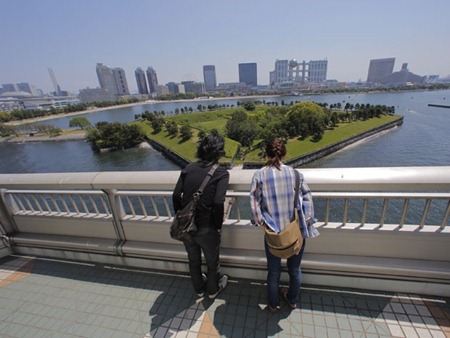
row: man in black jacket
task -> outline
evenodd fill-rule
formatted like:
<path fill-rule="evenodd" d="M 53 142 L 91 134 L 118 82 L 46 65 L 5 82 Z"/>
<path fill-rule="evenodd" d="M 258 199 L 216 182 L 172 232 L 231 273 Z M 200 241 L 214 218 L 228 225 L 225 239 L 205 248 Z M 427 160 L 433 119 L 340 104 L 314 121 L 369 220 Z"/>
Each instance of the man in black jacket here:
<path fill-rule="evenodd" d="M 229 172 L 223 167 L 219 166 L 214 173 L 204 190 L 196 209 L 195 221 L 198 230 L 190 239 L 183 242 L 188 255 L 190 274 L 194 289 L 199 297 L 203 297 L 206 291 L 210 299 L 214 299 L 228 284 L 228 275 L 220 275 L 219 253 L 221 237 L 221 231 L 224 215 L 224 203 L 229 180 Z M 204 137 L 198 147 L 196 156 L 198 161 L 187 165 L 181 172 L 172 196 L 173 204 L 175 213 L 190 201 L 199 188 L 211 167 L 224 155 L 224 139 L 215 132 Z M 207 269 L 207 274 L 202 273 L 201 269 L 202 261 L 201 256 L 202 250 L 205 257 Z"/>

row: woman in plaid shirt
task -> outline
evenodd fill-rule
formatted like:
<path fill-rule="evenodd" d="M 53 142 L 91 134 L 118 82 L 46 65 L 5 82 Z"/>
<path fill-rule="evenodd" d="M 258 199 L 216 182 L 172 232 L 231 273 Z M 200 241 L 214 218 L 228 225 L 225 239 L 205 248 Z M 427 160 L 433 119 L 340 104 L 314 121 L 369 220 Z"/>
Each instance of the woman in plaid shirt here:
<path fill-rule="evenodd" d="M 286 154 L 286 147 L 282 140 L 276 139 L 266 145 L 266 151 L 267 161 L 264 167 L 256 171 L 252 180 L 250 196 L 251 208 L 256 226 L 262 225 L 270 227 L 274 231 L 279 232 L 289 225 L 294 214 L 294 207 L 295 169 L 286 165 L 282 161 Z M 287 266 L 290 279 L 288 290 L 279 290 L 279 283 L 281 272 L 281 258 L 276 257 L 270 252 L 265 242 L 265 248 L 268 273 L 267 278 L 269 311 L 274 312 L 279 311 L 279 294 L 281 293 L 291 309 L 295 309 L 299 296 L 301 281 L 301 271 L 300 266 L 306 242 L 306 238 L 315 237 L 319 234 L 313 225 L 315 221 L 312 197 L 311 192 L 302 174 L 300 172 L 300 184 L 297 208 L 299 212 L 301 230 L 304 240 L 300 252 L 287 259 Z"/>

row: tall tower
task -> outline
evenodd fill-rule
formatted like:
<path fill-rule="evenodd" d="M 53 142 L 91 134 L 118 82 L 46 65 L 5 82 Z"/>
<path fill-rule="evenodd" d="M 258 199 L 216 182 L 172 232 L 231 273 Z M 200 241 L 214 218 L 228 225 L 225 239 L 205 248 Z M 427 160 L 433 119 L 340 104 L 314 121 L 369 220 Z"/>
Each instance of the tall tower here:
<path fill-rule="evenodd" d="M 156 93 L 157 91 L 158 83 L 156 71 L 151 67 L 148 67 L 147 72 L 147 76 L 149 87 L 149 92 L 152 93 Z"/>
<path fill-rule="evenodd" d="M 112 69 L 114 77 L 114 79 L 116 84 L 118 95 L 130 95 L 129 90 L 125 73 L 123 69 L 121 68 L 117 67 Z"/>
<path fill-rule="evenodd" d="M 110 94 L 114 96 L 118 95 L 118 92 L 117 87 L 115 83 L 114 75 L 111 68 L 110 68 L 106 66 L 101 63 L 97 63 L 96 70 L 100 86 L 102 89 L 107 90 Z"/>
<path fill-rule="evenodd" d="M 215 69 L 215 65 L 204 65 L 203 68 L 204 81 L 205 85 L 205 90 L 208 92 L 214 92 L 217 85 Z"/>
<path fill-rule="evenodd" d="M 116 68 L 111 68 L 106 66 L 101 63 L 97 63 L 96 70 L 100 86 L 103 89 L 108 90 L 109 93 L 114 96 L 124 95 L 128 95 L 129 91 L 127 82 L 124 70 L 118 67 Z"/>
<path fill-rule="evenodd" d="M 244 83 L 251 86 L 257 86 L 257 63 L 240 63 L 239 66 L 239 82 Z"/>
<path fill-rule="evenodd" d="M 395 62 L 395 58 L 386 58 L 382 59 L 376 59 L 370 60 L 369 70 L 368 73 L 367 82 L 373 83 L 380 82 L 384 78 L 392 74 Z"/>
<path fill-rule="evenodd" d="M 149 94 L 146 78 L 146 76 L 144 71 L 142 68 L 138 67 L 135 72 L 136 81 L 137 81 L 138 90 L 139 94 Z"/>
<path fill-rule="evenodd" d="M 56 78 L 52 69 L 53 68 L 48 68 L 48 70 L 53 86 L 54 87 L 56 96 L 62 96 L 61 88 L 57 82 Z"/>

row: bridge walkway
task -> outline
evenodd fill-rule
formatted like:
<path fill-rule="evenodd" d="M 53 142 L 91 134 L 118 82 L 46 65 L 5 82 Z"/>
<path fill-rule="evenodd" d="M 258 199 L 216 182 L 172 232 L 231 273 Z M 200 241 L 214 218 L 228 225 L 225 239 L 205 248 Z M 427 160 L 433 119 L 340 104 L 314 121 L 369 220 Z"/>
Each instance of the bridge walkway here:
<path fill-rule="evenodd" d="M 291 311 L 285 304 L 279 313 L 273 314 L 264 309 L 266 302 L 266 291 L 263 283 L 231 278 L 229 285 L 215 300 L 198 299 L 191 287 L 189 278 L 184 274 L 173 274 L 160 271 L 23 256 L 8 256 L 0 260 L 0 336 L 4 338 L 11 337 L 59 337 L 281 337 L 450 337 L 450 299 L 441 297 L 357 290 L 303 285 L 298 308 Z"/>

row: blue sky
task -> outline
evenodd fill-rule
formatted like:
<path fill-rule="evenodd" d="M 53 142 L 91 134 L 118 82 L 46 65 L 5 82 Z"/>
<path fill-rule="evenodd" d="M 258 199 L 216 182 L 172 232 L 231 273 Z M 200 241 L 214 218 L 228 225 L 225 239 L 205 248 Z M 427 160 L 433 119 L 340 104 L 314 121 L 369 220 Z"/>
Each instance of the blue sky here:
<path fill-rule="evenodd" d="M 152 66 L 157 72 L 160 84 L 190 80 L 203 81 L 202 65 L 215 64 L 218 82 L 238 82 L 238 63 L 256 62 L 258 66 L 258 84 L 267 84 L 276 59 L 295 59 L 302 61 L 328 59 L 328 78 L 343 81 L 366 80 L 370 59 L 396 57 L 395 72 L 401 68 L 402 63 L 407 62 L 410 70 L 419 75 L 439 74 L 442 78 L 450 75 L 450 0 L 379 0 L 375 1 L 361 0 L 286 0 L 273 1 L 265 0 L 126 0 L 2 0 L 0 4 L 0 84 L 28 82 L 47 92 L 53 90 L 47 68 L 52 67 L 61 88 L 78 93 L 79 89 L 99 86 L 95 70 L 96 63 L 123 68 L 126 73 L 130 90 L 136 91 L 135 68 Z"/>

